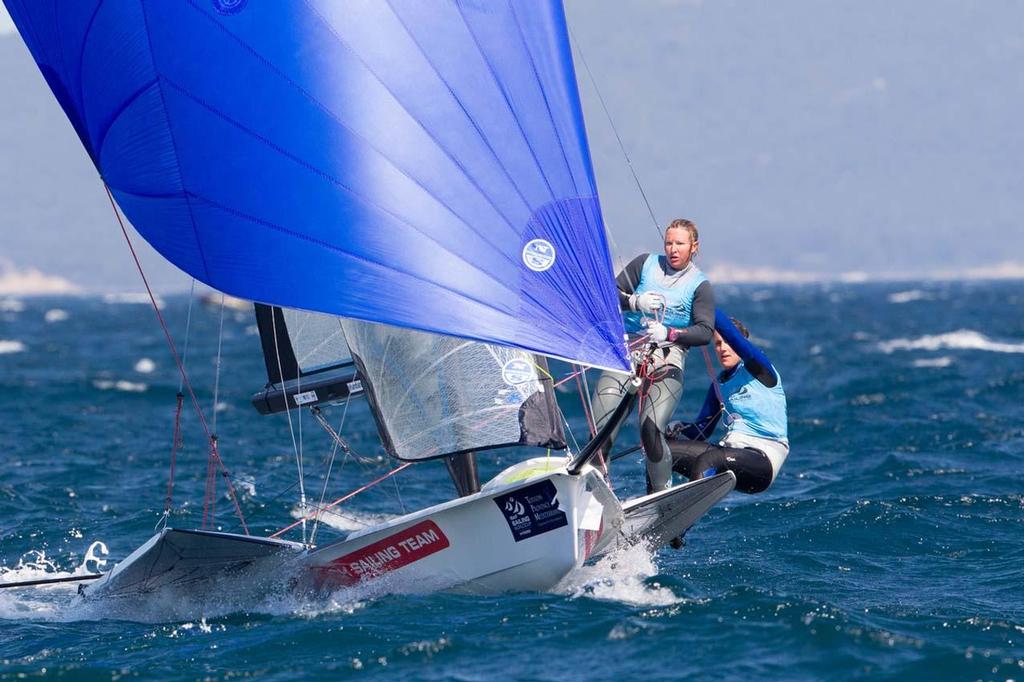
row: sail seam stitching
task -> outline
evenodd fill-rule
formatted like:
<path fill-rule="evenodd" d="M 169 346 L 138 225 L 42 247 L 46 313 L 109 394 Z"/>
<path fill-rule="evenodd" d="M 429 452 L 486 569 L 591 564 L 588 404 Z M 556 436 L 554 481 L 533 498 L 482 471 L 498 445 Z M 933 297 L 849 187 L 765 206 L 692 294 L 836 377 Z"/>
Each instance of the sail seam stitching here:
<path fill-rule="evenodd" d="M 157 89 L 161 99 L 162 108 L 168 132 L 174 152 L 174 158 L 178 173 L 178 177 L 188 212 L 193 233 L 207 283 L 214 285 L 202 246 L 193 208 L 185 182 L 184 175 L 181 168 L 180 157 L 164 94 L 162 85 L 165 80 L 157 68 L 151 39 L 147 12 L 143 0 L 139 0 L 139 4 L 152 67 L 157 79 Z"/>
<path fill-rule="evenodd" d="M 401 216 L 379 205 L 348 186 L 340 179 L 297 156 L 231 118 L 199 98 L 180 85 L 161 75 L 161 84 L 166 84 L 181 93 L 219 118 L 301 167 L 327 181 L 346 192 L 366 206 L 375 210 L 410 228 L 427 240 L 444 249 L 460 261 L 510 293 L 515 294 L 519 293 L 478 265 L 452 252 L 442 243 Z M 329 242 L 277 226 L 293 235 L 326 246 Z M 331 244 L 332 249 L 347 253 L 352 253 Z"/>
<path fill-rule="evenodd" d="M 473 228 L 471 224 L 452 207 L 433 193 L 418 180 L 412 176 L 395 161 L 379 149 L 366 138 L 341 121 L 330 109 L 282 72 L 250 45 L 226 28 L 207 13 L 197 6 L 194 0 L 189 0 L 189 4 L 199 13 L 256 58 L 264 67 L 277 75 L 324 113 L 330 119 L 354 138 L 358 140 L 369 148 L 398 173 L 421 190 L 424 194 L 450 214 L 454 218 L 467 227 L 469 231 L 488 244 L 500 255 L 510 263 L 514 263 L 505 252 L 498 248 L 486 237 Z M 504 213 L 497 208 L 488 196 L 477 188 L 480 193 L 502 219 L 507 223 L 514 233 L 518 235 L 512 222 Z M 449 155 L 447 151 L 434 140 L 439 149 L 462 171 L 464 176 L 469 177 L 463 167 Z M 379 78 L 367 67 L 368 71 L 380 82 Z M 401 104 L 394 95 L 388 90 L 397 103 Z M 428 136 L 433 139 L 429 132 L 424 130 Z M 369 205 L 379 208 L 367 200 Z M 422 232 L 410 224 L 406 223 L 418 231 Z M 356 53 L 346 46 L 352 54 Z M 211 111 L 219 113 L 211 107 Z M 280 153 L 287 153 L 280 149 Z M 255 136 L 260 137 L 255 133 L 251 133 Z"/>

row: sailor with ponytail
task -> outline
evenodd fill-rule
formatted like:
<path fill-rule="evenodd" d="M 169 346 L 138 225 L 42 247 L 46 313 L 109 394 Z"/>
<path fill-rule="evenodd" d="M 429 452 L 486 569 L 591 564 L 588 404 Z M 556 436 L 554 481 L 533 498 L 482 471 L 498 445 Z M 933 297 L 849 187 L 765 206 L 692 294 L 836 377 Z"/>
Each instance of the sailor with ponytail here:
<path fill-rule="evenodd" d="M 663 253 L 642 254 L 630 262 L 616 278 L 626 329 L 632 341 L 642 345 L 653 344 L 647 376 L 640 390 L 639 405 L 641 441 L 647 458 L 648 492 L 660 491 L 671 485 L 672 461 L 665 435 L 665 430 L 682 394 L 684 361 L 688 348 L 707 344 L 712 338 L 715 304 L 711 284 L 693 261 L 699 249 L 699 237 L 696 225 L 689 220 L 676 219 L 665 230 Z M 629 376 L 606 371 L 600 376 L 593 399 L 595 424 L 599 430 L 627 390 Z"/>

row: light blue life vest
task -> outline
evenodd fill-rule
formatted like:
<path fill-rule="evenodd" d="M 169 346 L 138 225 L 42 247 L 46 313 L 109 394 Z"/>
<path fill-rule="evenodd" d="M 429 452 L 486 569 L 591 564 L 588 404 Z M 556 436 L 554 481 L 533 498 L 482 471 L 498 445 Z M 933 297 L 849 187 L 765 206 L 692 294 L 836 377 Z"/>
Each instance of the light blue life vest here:
<path fill-rule="evenodd" d="M 708 278 L 692 263 L 680 274 L 666 275 L 664 271 L 670 267 L 665 262 L 663 267 L 664 256 L 652 253 L 647 257 L 642 269 L 639 283 L 636 285 L 634 293 L 639 294 L 650 292 L 658 293 L 665 299 L 666 307 L 663 323 L 668 327 L 683 328 L 690 326 L 693 300 L 696 289 Z M 636 310 L 624 313 L 625 328 L 627 332 L 636 333 L 645 331 L 643 324 L 644 315 Z"/>
<path fill-rule="evenodd" d="M 780 374 L 776 370 L 777 384 L 771 388 L 764 385 L 751 374 L 741 362 L 727 381 L 720 382 L 722 398 L 727 412 L 726 418 L 729 432 L 738 432 L 788 443 L 788 435 L 786 401 Z"/>

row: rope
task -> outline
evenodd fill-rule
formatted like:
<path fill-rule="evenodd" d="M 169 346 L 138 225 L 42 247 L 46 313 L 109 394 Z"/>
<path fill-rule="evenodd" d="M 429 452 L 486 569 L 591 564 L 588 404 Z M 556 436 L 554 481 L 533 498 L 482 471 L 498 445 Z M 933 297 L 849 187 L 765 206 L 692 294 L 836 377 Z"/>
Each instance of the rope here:
<path fill-rule="evenodd" d="M 645 204 L 653 224 L 660 237 L 664 237 L 662 230 L 631 160 L 599 88 L 586 60 L 582 49 L 571 30 L 569 34 L 586 72 L 617 141 L 621 152 L 631 172 L 633 178 Z"/>
<path fill-rule="evenodd" d="M 160 324 L 170 351 L 181 376 L 181 380 L 188 393 L 191 402 L 207 438 L 211 440 L 213 449 L 216 449 L 215 442 L 191 383 L 188 378 L 181 358 L 178 354 L 164 317 L 160 310 L 136 251 L 129 236 L 123 219 L 108 185 L 104 182 L 104 188 L 123 235 L 144 285 L 154 311 Z M 246 528 L 244 517 L 229 480 L 229 492 L 243 528 Z"/>
<path fill-rule="evenodd" d="M 284 402 L 286 414 L 296 462 L 300 497 L 300 508 L 303 512 L 303 542 L 306 542 L 305 513 L 305 495 L 303 470 L 299 443 L 296 438 L 287 391 L 285 390 Z M 271 318 L 275 352 L 278 369 L 278 375 L 281 379 L 283 389 L 285 382 L 279 348 L 276 321 L 277 317 L 272 310 Z M 297 393 L 301 387 L 297 384 Z"/>
<path fill-rule="evenodd" d="M 187 311 L 182 357 L 182 368 L 186 367 L 187 361 L 190 338 L 190 330 L 192 318 L 192 314 L 195 297 L 195 291 L 196 279 L 192 278 L 191 283 L 189 301 L 189 305 Z M 179 382 L 178 393 L 181 394 L 183 390 L 183 378 L 179 376 Z"/>
<path fill-rule="evenodd" d="M 225 295 L 221 293 L 218 339 L 215 366 L 215 374 L 213 392 L 212 415 L 212 430 L 215 436 L 217 432 L 217 409 L 219 397 L 219 386 L 222 362 L 222 353 L 223 331 L 225 303 Z"/>
<path fill-rule="evenodd" d="M 207 483 L 206 488 L 207 496 L 204 502 L 204 528 L 205 528 L 208 509 L 215 509 L 216 483 L 216 475 L 217 471 L 213 461 L 214 453 L 213 441 L 217 438 L 217 406 L 219 398 L 219 385 L 221 370 L 224 311 L 224 294 L 221 292 L 221 300 L 217 352 L 215 362 L 215 373 L 213 390 L 211 428 L 212 432 L 211 447 L 209 455 L 210 460 L 207 467 Z M 213 511 L 209 511 L 209 517 L 212 524 Z"/>
<path fill-rule="evenodd" d="M 164 514 L 156 527 L 166 526 L 173 503 L 173 493 L 177 451 L 184 446 L 181 431 L 181 419 L 183 407 L 183 377 L 179 374 L 179 384 L 176 396 L 176 404 L 173 435 L 169 469 L 168 484 L 165 502 Z M 182 358 L 182 369 L 187 365 L 187 360 L 190 336 L 190 332 L 196 280 L 192 277 L 190 289 L 189 304 L 187 311 Z"/>
<path fill-rule="evenodd" d="M 179 390 L 176 396 L 176 404 L 168 480 L 164 511 L 162 520 L 165 525 L 171 511 L 173 500 L 173 492 L 177 453 L 182 444 L 181 437 L 181 419 L 183 408 L 184 398 L 184 394 Z"/>
<path fill-rule="evenodd" d="M 315 417 L 334 439 L 328 466 L 317 507 L 317 512 L 314 518 L 313 527 L 310 534 L 309 544 L 313 546 L 321 518 L 320 510 L 323 506 L 337 451 L 340 446 L 346 456 L 342 463 L 342 469 L 351 451 L 346 441 L 341 438 L 340 434 L 331 429 L 330 425 L 322 415 L 319 407 L 314 407 L 311 411 Z M 348 408 L 351 398 L 351 394 L 346 397 L 341 419 L 337 431 L 340 432 L 344 427 Z"/>
<path fill-rule="evenodd" d="M 576 382 L 582 406 L 588 426 L 590 437 L 593 437 L 596 433 L 596 428 L 591 409 L 589 407 L 587 396 L 584 391 L 583 384 L 580 375 L 584 373 L 583 370 L 576 373 Z"/>
<path fill-rule="evenodd" d="M 702 346 L 701 348 L 705 363 L 706 368 L 720 406 L 720 413 L 726 413 L 727 423 L 732 420 L 732 416 L 725 407 L 725 402 L 722 395 L 720 386 L 714 371 L 710 356 L 706 346 Z"/>

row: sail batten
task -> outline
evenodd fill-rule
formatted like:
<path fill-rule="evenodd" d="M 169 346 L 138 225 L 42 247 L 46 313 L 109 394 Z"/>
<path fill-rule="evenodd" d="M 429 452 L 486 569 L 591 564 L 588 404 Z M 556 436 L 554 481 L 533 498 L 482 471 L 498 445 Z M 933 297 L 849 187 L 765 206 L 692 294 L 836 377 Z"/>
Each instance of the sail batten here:
<path fill-rule="evenodd" d="M 595 366 L 629 369 L 618 304 L 561 1 L 464 0 L 365 2 L 334 0 L 276 3 L 247 0 L 131 0 L 27 2 L 4 0 L 47 82 L 130 222 L 162 255 L 185 271 L 223 292 L 276 305 L 500 344 Z"/>

